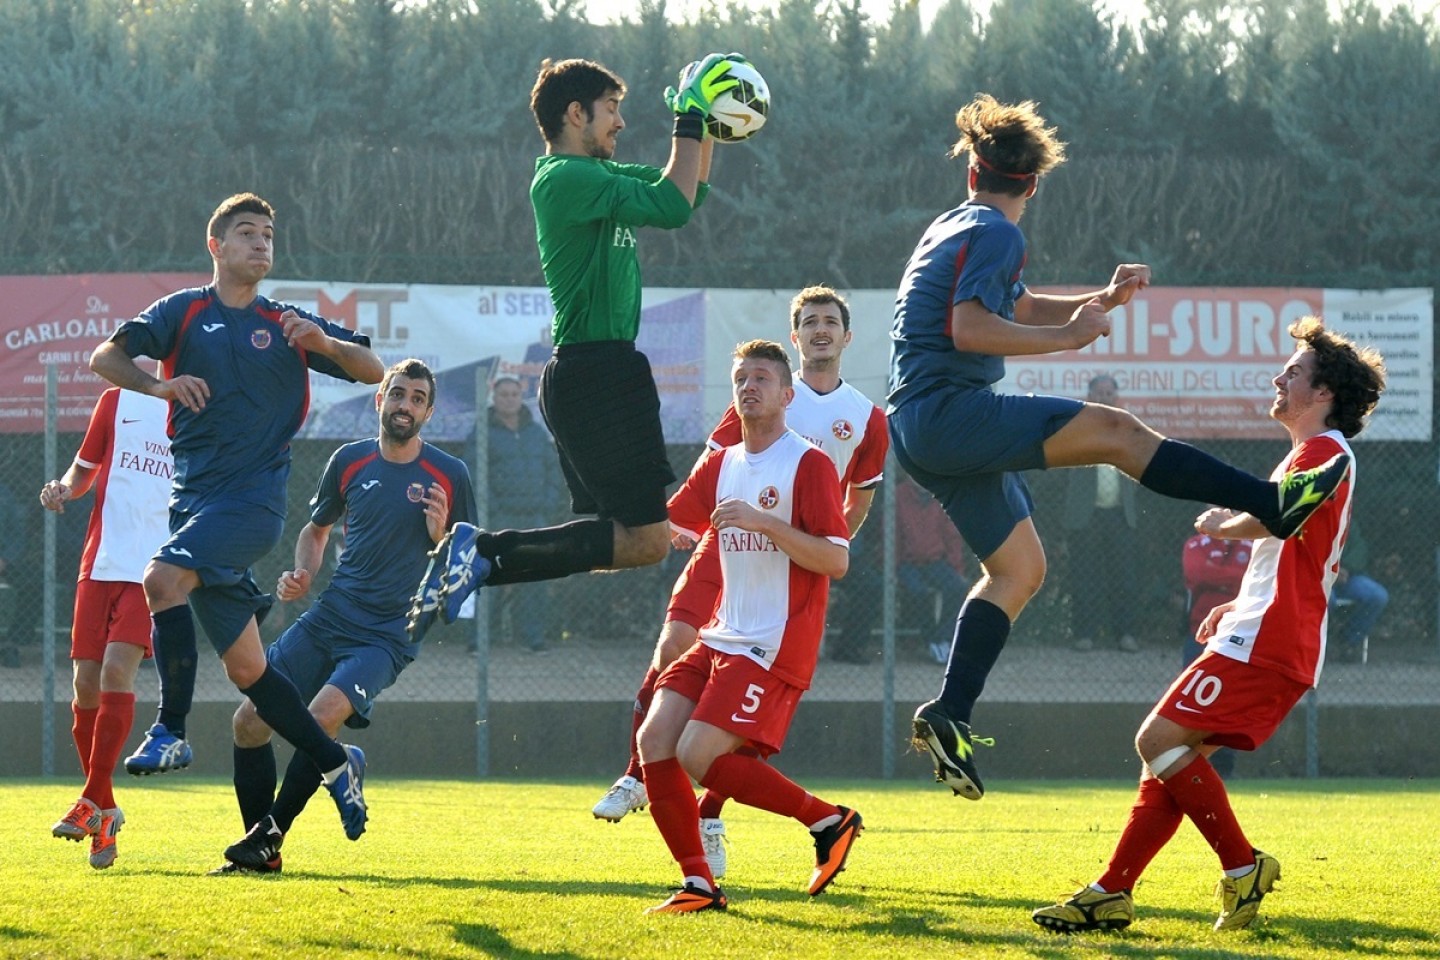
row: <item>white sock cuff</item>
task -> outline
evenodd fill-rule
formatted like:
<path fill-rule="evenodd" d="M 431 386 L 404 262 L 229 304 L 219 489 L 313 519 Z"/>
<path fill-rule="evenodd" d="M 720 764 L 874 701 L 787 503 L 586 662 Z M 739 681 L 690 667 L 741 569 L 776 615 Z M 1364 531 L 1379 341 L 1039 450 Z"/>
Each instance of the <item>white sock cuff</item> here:
<path fill-rule="evenodd" d="M 1191 748 L 1187 746 L 1178 746 L 1165 751 L 1147 763 L 1152 775 L 1158 778 L 1163 778 L 1164 773 L 1170 769 L 1179 760 L 1187 754 L 1191 752 Z"/>

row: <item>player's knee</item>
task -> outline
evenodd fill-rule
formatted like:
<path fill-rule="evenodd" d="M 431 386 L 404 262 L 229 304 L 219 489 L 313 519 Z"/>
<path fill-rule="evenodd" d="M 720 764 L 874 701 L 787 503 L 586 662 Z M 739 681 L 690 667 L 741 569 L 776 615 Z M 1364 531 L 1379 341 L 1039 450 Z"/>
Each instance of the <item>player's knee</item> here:
<path fill-rule="evenodd" d="M 135 671 L 129 663 L 119 663 L 107 660 L 102 663 L 99 678 L 99 689 L 107 692 L 128 693 L 133 690 Z"/>
<path fill-rule="evenodd" d="M 183 574 L 187 572 L 181 568 L 152 559 L 146 566 L 143 576 L 142 583 L 148 606 L 152 613 L 165 610 L 185 602 L 189 592 L 183 588 Z"/>
<path fill-rule="evenodd" d="M 271 738 L 271 730 L 258 715 L 252 702 L 246 699 L 236 711 L 232 719 L 232 729 L 235 745 L 242 748 L 252 748 L 262 746 Z"/>
<path fill-rule="evenodd" d="M 704 779 L 718 754 L 708 745 L 695 740 L 682 738 L 677 750 L 676 756 L 682 767 L 690 778 L 698 783 Z"/>

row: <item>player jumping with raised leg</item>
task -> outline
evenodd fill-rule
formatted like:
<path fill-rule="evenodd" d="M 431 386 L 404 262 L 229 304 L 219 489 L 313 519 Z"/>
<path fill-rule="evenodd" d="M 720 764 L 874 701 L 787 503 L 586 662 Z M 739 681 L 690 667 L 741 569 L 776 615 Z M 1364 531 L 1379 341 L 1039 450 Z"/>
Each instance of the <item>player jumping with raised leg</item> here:
<path fill-rule="evenodd" d="M 1247 512 L 1278 538 L 1290 538 L 1343 482 L 1350 461 L 1346 453 L 1268 481 L 1236 469 L 1190 445 L 1164 438 L 1125 410 L 1061 397 L 997 394 L 992 386 L 1004 376 L 1004 357 L 1079 349 L 1110 332 L 1109 310 L 1127 303 L 1150 282 L 1150 269 L 1143 264 L 1120 264 L 1105 289 L 1071 297 L 1033 293 L 1022 282 L 1027 246 L 1018 224 L 1044 175 L 1064 161 L 1064 146 L 1030 102 L 1007 106 L 984 94 L 958 112 L 955 156 L 967 156 L 968 200 L 934 219 L 917 245 L 900 284 L 893 327 L 887 416 L 897 459 L 941 504 L 982 565 L 983 574 L 961 609 L 940 695 L 917 710 L 913 724 L 915 742 L 933 756 L 937 780 L 968 799 L 979 799 L 985 791 L 974 762 L 970 715 L 1014 623 L 1043 582 L 1047 563 L 1032 519 L 1032 501 L 1021 470 L 1111 464 L 1157 493 Z"/>

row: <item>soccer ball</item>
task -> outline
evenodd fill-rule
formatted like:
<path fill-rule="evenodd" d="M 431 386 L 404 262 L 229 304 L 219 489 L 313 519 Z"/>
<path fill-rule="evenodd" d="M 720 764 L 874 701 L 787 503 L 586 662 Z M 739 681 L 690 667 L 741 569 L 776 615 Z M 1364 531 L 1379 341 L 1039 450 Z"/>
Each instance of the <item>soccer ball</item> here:
<path fill-rule="evenodd" d="M 708 134 L 715 140 L 726 143 L 738 142 L 750 138 L 763 127 L 767 119 L 770 106 L 770 94 L 767 82 L 755 67 L 748 63 L 732 61 L 729 75 L 739 81 L 737 86 L 721 94 L 713 103 L 705 121 Z"/>

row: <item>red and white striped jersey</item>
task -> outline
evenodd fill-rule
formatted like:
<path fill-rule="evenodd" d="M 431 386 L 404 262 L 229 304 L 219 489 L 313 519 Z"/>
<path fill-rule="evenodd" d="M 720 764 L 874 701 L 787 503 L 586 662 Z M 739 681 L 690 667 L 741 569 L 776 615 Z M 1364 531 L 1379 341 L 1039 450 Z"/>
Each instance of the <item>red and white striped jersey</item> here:
<path fill-rule="evenodd" d="M 161 399 L 113 387 L 103 392 L 91 415 L 85 436 L 74 460 L 82 466 L 98 470 L 93 485 L 94 500 L 79 568 L 79 579 L 141 582 L 145 565 L 169 536 L 168 509 L 174 470 L 167 430 L 169 404 Z"/>
<path fill-rule="evenodd" d="M 792 686 L 808 689 L 818 656 L 828 598 L 829 578 L 796 565 L 766 535 L 733 528 L 716 531 L 723 583 L 714 619 L 699 632 L 702 642 L 722 652 L 747 656 Z M 668 504 L 671 526 L 698 541 L 710 527 L 710 516 L 718 503 L 739 498 L 804 532 L 848 546 L 848 536 L 835 469 L 828 457 L 791 429 L 762 453 L 749 454 L 742 443 L 706 453 Z"/>
<path fill-rule="evenodd" d="M 1253 552 L 1232 611 L 1223 616 L 1207 646 L 1213 652 L 1281 673 L 1302 683 L 1316 685 L 1323 665 L 1328 617 L 1328 601 L 1349 527 L 1356 471 L 1353 452 L 1342 434 L 1332 430 L 1307 439 L 1294 448 L 1270 476 L 1278 481 L 1288 470 L 1314 468 L 1342 451 L 1352 457 L 1349 476 L 1332 497 L 1309 517 L 1298 535 L 1284 541 L 1270 536 L 1254 541 Z"/>
<path fill-rule="evenodd" d="M 889 444 L 884 412 L 853 386 L 842 382 L 838 388 L 826 394 L 819 394 L 797 377 L 793 383 L 795 395 L 786 412 L 786 423 L 789 428 L 822 449 L 834 462 L 843 492 L 851 486 L 866 488 L 881 482 Z M 707 442 L 713 450 L 741 442 L 740 422 L 732 402 Z"/>

